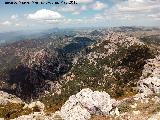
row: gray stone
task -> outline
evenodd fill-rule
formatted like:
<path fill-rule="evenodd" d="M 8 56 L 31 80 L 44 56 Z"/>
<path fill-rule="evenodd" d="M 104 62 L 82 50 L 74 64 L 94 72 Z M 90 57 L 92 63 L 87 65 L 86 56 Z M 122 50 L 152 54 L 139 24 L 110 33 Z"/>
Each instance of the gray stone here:
<path fill-rule="evenodd" d="M 68 120 L 86 120 L 90 119 L 91 115 L 95 114 L 98 115 L 108 115 L 110 111 L 111 111 L 113 106 L 116 102 L 114 99 L 111 99 L 109 94 L 105 92 L 101 92 L 95 91 L 93 92 L 91 89 L 87 88 L 80 91 L 80 92 L 75 95 L 72 95 L 66 102 L 62 107 L 60 112 L 63 119 Z"/>

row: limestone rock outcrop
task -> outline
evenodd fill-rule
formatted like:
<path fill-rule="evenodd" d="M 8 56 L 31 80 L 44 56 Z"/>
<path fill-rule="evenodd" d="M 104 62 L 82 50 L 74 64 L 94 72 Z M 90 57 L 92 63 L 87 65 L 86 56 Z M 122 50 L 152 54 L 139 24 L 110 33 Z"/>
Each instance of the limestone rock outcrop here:
<path fill-rule="evenodd" d="M 157 57 L 153 59 L 149 59 L 147 62 L 147 63 L 144 67 L 144 71 L 143 69 L 141 80 L 140 80 L 138 88 L 139 88 L 140 92 L 141 93 L 145 96 L 146 96 L 153 93 L 160 93 L 160 56 L 157 56 Z"/>
<path fill-rule="evenodd" d="M 92 91 L 91 89 L 87 88 L 80 91 L 80 92 L 75 95 L 72 95 L 69 99 L 69 100 L 65 102 L 65 103 L 62 107 L 60 112 L 63 119 L 68 120 L 86 120 L 90 119 L 91 115 L 95 114 L 98 115 L 108 115 L 110 111 L 111 111 L 113 107 L 116 103 L 117 102 L 113 99 L 111 99 L 109 94 L 105 92 Z"/>

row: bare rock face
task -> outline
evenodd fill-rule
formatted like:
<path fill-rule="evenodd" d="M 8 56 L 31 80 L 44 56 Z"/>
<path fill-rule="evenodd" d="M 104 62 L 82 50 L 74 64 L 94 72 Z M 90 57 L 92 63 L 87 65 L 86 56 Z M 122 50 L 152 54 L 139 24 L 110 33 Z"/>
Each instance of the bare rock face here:
<path fill-rule="evenodd" d="M 141 79 L 139 83 L 139 89 L 141 93 L 145 96 L 146 96 L 153 93 L 160 93 L 160 56 L 157 56 L 157 57 L 153 59 L 149 59 L 147 63 L 144 67 L 144 68 Z"/>
<path fill-rule="evenodd" d="M 78 120 L 83 120 L 90 119 L 91 115 L 90 114 L 87 110 L 87 109 L 84 108 L 79 102 L 75 95 L 74 95 L 70 97 L 68 101 L 66 101 L 66 103 L 62 106 L 61 110 L 61 114 L 62 118 L 64 118 L 66 120 L 74 120 L 74 118 Z"/>
<path fill-rule="evenodd" d="M 92 114 L 101 115 L 108 115 L 115 103 L 117 102 L 113 99 L 111 99 L 109 94 L 105 92 L 92 91 L 91 89 L 87 88 L 82 90 L 78 93 L 76 95 L 72 95 L 69 99 L 62 107 L 60 112 L 63 119 L 68 120 L 86 120 L 90 119 L 90 118 Z"/>
<path fill-rule="evenodd" d="M 0 104 L 2 105 L 6 105 L 8 103 L 23 103 L 21 99 L 16 97 L 17 96 L 12 95 L 2 91 L 0 91 Z"/>
<path fill-rule="evenodd" d="M 47 59 L 51 59 L 52 56 L 48 50 L 44 49 L 41 50 L 36 52 L 29 52 L 25 54 L 24 58 L 22 58 L 22 63 L 23 63 L 29 67 L 31 68 L 31 67 L 35 65 L 39 65 L 44 62 L 46 62 Z"/>

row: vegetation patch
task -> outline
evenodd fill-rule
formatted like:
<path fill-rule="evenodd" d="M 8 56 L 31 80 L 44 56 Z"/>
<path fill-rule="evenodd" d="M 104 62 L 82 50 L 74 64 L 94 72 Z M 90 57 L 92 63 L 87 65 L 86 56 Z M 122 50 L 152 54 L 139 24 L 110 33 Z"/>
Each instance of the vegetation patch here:
<path fill-rule="evenodd" d="M 125 103 L 120 104 L 118 107 L 117 107 L 120 112 L 120 113 L 129 112 L 131 110 L 131 106 L 130 108 L 129 104 Z"/>
<path fill-rule="evenodd" d="M 0 118 L 11 119 L 17 118 L 18 117 L 22 115 L 27 115 L 31 113 L 33 111 L 31 109 L 27 108 L 23 109 L 24 105 L 25 104 L 17 104 L 13 103 L 9 103 L 6 105 L 0 105 Z"/>

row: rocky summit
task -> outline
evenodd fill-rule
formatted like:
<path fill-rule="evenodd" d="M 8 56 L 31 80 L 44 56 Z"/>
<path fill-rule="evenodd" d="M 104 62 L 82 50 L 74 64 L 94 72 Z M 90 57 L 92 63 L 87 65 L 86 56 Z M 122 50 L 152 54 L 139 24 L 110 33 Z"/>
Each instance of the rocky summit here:
<path fill-rule="evenodd" d="M 23 40 L 11 43 L 0 45 L 0 119 L 13 120 L 160 120 L 160 48 L 159 43 L 160 30 L 153 28 L 119 27 L 117 28 L 105 29 L 90 29 L 70 30 L 70 34 L 64 30 L 47 34 L 40 38 Z"/>

